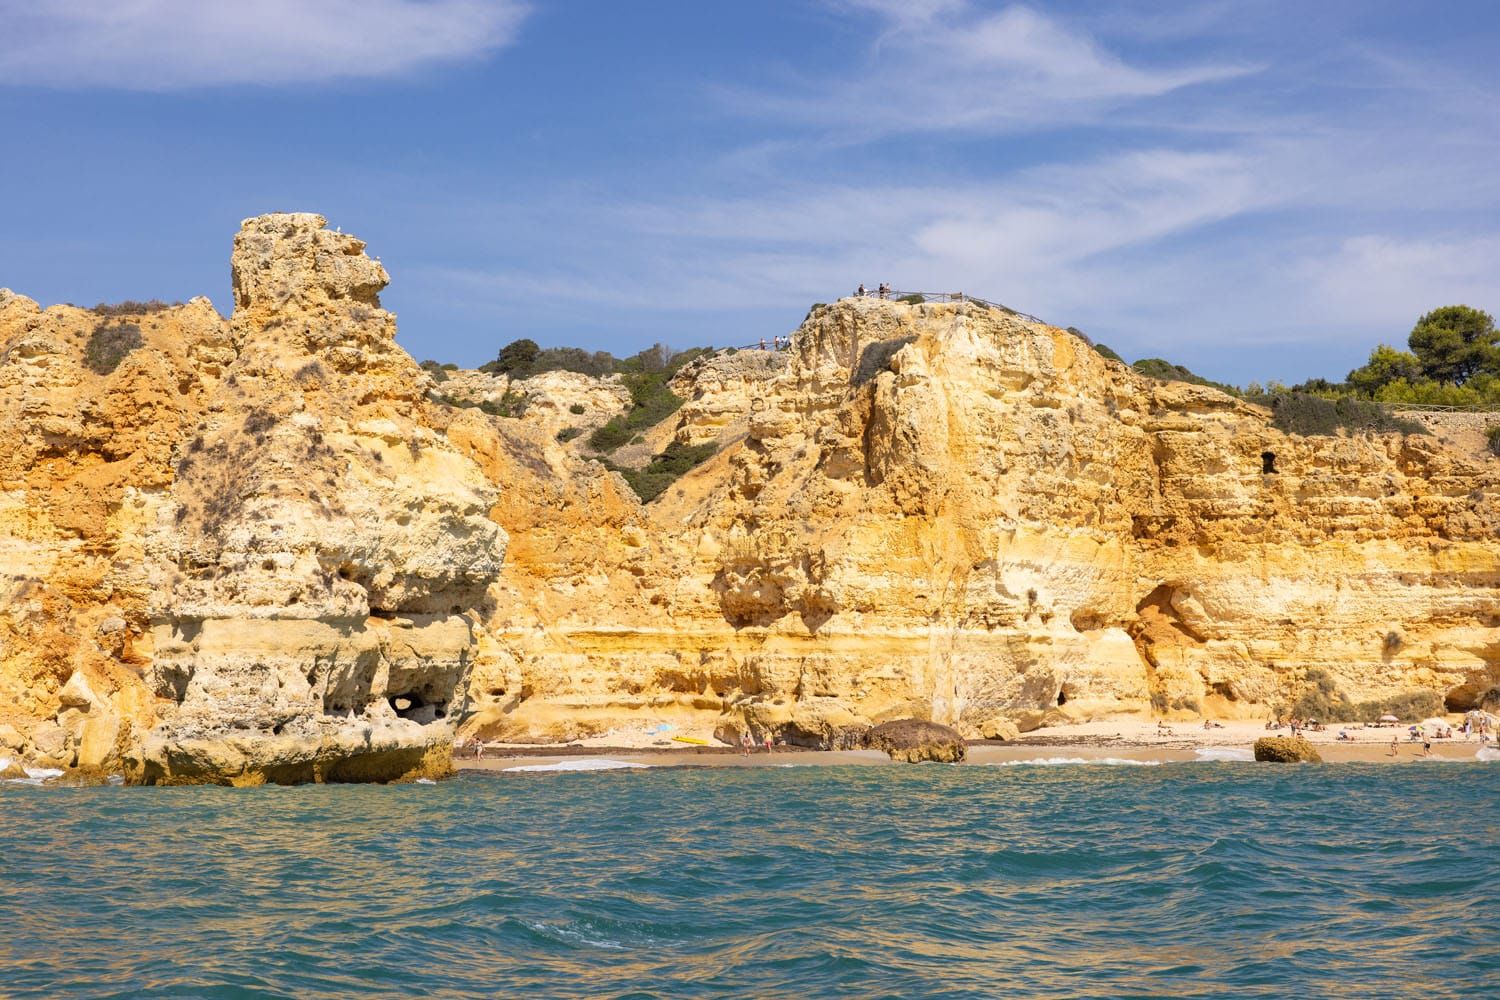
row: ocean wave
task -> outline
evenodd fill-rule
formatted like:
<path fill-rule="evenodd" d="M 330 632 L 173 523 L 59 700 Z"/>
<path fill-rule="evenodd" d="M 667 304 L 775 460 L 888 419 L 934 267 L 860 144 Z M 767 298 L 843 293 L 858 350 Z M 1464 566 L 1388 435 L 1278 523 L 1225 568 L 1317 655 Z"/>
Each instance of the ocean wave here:
<path fill-rule="evenodd" d="M 27 777 L 7 779 L 0 783 L 17 785 L 40 786 L 64 774 L 61 769 L 23 766 L 22 770 Z M 0 770 L 9 766 L 9 761 L 0 762 Z"/>
<path fill-rule="evenodd" d="M 1208 761 L 1222 761 L 1249 762 L 1254 760 L 1253 751 L 1248 748 L 1226 747 L 1204 747 L 1195 749 L 1195 755 L 1199 760 Z"/>
<path fill-rule="evenodd" d="M 1077 765 L 1134 766 L 1160 766 L 1161 761 L 1117 758 L 1048 757 L 986 763 L 982 766 L 1054 766 Z"/>
<path fill-rule="evenodd" d="M 548 772 L 571 771 L 592 771 L 647 768 L 649 765 L 599 758 L 568 759 L 550 764 L 526 765 L 504 768 L 505 772 Z"/>
<path fill-rule="evenodd" d="M 586 932 L 573 925 L 552 923 L 540 921 L 523 920 L 519 922 L 540 936 L 573 945 L 582 945 L 597 948 L 620 951 L 627 950 L 627 946 L 622 942 L 598 934 Z"/>
<path fill-rule="evenodd" d="M 1500 762 L 1500 750 L 1488 747 L 1480 747 L 1476 753 L 1476 760 L 1486 762 Z"/>

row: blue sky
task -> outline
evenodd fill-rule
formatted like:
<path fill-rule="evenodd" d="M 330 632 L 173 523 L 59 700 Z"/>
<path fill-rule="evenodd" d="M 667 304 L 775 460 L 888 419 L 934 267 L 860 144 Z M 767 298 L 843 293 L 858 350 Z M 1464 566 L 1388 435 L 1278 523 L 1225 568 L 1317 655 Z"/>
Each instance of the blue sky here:
<path fill-rule="evenodd" d="M 1378 341 L 1400 342 L 1421 311 L 1456 301 L 1500 311 L 1500 5 L 1487 2 L 1003 3 L 980 0 L 761 0 L 757 3 L 467 0 L 0 0 L 0 185 L 0 283 L 48 303 L 207 295 L 227 309 L 229 241 L 242 218 L 268 210 L 312 210 L 365 239 L 394 276 L 383 301 L 400 316 L 400 340 L 414 355 L 477 365 L 514 337 L 628 353 L 659 339 L 675 346 L 744 343 L 792 329 L 812 302 L 833 300 L 860 282 L 975 293 L 1086 331 L 1129 357 L 1164 356 L 1229 382 L 1344 375 Z"/>

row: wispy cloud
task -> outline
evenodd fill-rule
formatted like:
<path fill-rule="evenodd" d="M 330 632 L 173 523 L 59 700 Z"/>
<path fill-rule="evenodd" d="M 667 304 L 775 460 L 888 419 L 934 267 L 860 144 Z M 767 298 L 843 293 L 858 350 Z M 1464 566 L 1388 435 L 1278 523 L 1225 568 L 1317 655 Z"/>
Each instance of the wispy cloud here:
<path fill-rule="evenodd" d="M 989 13 L 961 0 L 842 0 L 834 6 L 846 12 L 871 15 L 884 25 L 869 53 L 869 65 L 860 71 L 804 80 L 778 91 L 737 92 L 732 99 L 740 110 L 832 129 L 845 139 L 859 140 L 898 133 L 955 131 L 1003 133 L 1093 120 L 1110 110 L 1200 84 L 1223 81 L 1257 71 L 1253 64 L 1221 62 L 1148 66 L 1125 62 L 1081 29 L 1022 5 Z"/>
<path fill-rule="evenodd" d="M 481 56 L 512 41 L 528 9 L 520 0 L 229 0 L 0 0 L 0 84 L 163 91 L 236 84 L 278 85 L 398 75 L 437 63 Z"/>

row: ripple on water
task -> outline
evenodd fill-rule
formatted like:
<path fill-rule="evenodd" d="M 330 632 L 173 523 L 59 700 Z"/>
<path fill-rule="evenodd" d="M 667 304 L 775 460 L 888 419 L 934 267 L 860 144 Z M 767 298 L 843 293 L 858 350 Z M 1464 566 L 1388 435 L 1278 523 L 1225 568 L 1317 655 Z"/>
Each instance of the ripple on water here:
<path fill-rule="evenodd" d="M 1455 783 L 1450 768 L 1418 762 L 1398 768 L 1329 765 L 1298 768 L 1081 766 L 581 771 L 516 780 L 475 774 L 430 787 L 309 787 L 290 789 L 1 788 L 0 978 L 7 996 L 814 996 L 835 995 L 1010 996 L 1446 994 L 1454 983 L 1494 982 L 1500 970 L 1492 933 L 1473 909 L 1500 876 L 1500 822 L 1488 807 L 1500 792 L 1500 768 L 1476 767 Z"/>

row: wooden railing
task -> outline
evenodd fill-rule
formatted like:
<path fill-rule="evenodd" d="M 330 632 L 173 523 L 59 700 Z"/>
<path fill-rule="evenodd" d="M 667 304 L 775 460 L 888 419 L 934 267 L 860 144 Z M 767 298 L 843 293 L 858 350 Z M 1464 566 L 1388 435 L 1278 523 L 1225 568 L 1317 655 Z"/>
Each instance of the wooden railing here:
<path fill-rule="evenodd" d="M 1463 404 L 1457 405 L 1406 403 L 1375 401 L 1380 407 L 1394 411 L 1488 413 L 1500 413 L 1500 406 L 1480 404 Z"/>

